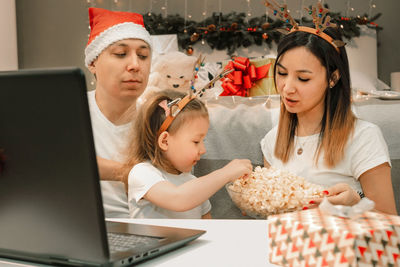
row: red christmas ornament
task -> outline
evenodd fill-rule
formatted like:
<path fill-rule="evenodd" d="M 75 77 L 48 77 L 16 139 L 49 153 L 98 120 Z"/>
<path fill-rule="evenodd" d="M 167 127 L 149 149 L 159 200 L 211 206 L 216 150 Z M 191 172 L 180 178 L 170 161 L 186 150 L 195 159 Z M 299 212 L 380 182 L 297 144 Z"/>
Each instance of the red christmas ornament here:
<path fill-rule="evenodd" d="M 368 19 L 365 17 L 364 17 L 360 19 L 359 24 L 364 25 L 366 25 L 368 23 Z"/>
<path fill-rule="evenodd" d="M 196 42 L 199 38 L 199 34 L 195 32 L 195 34 L 194 32 L 190 38 L 191 43 L 192 42 Z"/>
<path fill-rule="evenodd" d="M 194 51 L 194 50 L 192 46 L 188 46 L 186 49 L 186 53 L 189 55 L 192 55 Z"/>
<path fill-rule="evenodd" d="M 216 30 L 216 26 L 213 24 L 211 24 L 207 26 L 207 30 L 211 32 L 215 31 Z"/>
<path fill-rule="evenodd" d="M 270 27 L 270 23 L 266 22 L 267 23 L 262 24 L 261 28 L 264 30 L 265 30 Z"/>
<path fill-rule="evenodd" d="M 231 24 L 231 30 L 235 31 L 238 27 L 238 23 L 235 22 Z"/>
<path fill-rule="evenodd" d="M 267 37 L 269 37 L 267 33 L 263 33 L 262 36 L 262 38 L 265 40 L 269 38 Z"/>

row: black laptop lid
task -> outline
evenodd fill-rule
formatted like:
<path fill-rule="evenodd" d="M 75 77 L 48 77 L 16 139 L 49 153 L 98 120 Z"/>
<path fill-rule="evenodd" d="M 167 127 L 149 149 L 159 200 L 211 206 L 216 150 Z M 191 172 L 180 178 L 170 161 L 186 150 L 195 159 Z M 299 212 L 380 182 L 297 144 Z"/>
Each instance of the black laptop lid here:
<path fill-rule="evenodd" d="M 38 70 L 26 70 L 14 72 L 0 72 L 0 148 L 4 164 L 0 176 L 0 255 L 22 257 L 49 257 L 55 259 L 61 256 L 86 262 L 106 262 L 109 256 L 106 239 L 104 218 L 87 100 L 85 79 L 82 71 L 76 68 L 68 69 Z"/>

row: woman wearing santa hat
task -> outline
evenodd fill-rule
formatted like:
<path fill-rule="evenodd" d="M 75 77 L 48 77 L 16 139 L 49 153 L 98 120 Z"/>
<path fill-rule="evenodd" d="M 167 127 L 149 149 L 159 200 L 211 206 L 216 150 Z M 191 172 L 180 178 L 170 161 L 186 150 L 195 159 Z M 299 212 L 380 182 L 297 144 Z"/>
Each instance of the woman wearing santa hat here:
<path fill-rule="evenodd" d="M 129 217 L 127 198 L 125 188 L 118 176 L 118 171 L 122 159 L 120 154 L 125 146 L 125 137 L 132 124 L 131 117 L 136 111 L 136 101 L 146 88 L 150 71 L 151 57 L 151 42 L 150 35 L 144 26 L 142 15 L 136 13 L 111 11 L 99 8 L 89 8 L 89 16 L 91 32 L 85 51 L 85 64 L 96 79 L 96 89 L 88 92 L 88 96 L 95 146 L 100 177 L 104 208 L 106 217 Z"/>

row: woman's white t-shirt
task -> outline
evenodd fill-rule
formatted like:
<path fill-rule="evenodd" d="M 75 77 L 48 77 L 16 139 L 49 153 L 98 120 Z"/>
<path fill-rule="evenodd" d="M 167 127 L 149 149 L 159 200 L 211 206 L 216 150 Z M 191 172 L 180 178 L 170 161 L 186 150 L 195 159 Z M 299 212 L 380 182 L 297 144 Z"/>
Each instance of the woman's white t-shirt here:
<path fill-rule="evenodd" d="M 319 134 L 303 137 L 299 137 L 295 136 L 294 142 L 295 146 L 294 152 L 287 163 L 284 163 L 274 155 L 277 133 L 277 126 L 270 130 L 260 142 L 263 155 L 266 161 L 272 166 L 276 168 L 282 169 L 303 177 L 312 183 L 329 187 L 339 183 L 347 183 L 355 190 L 362 191 L 358 178 L 365 172 L 377 166 L 386 162 L 391 164 L 387 146 L 379 127 L 369 122 L 357 119 L 355 126 L 355 130 L 353 135 L 347 144 L 344 153 L 344 158 L 333 168 L 328 168 L 324 163 L 324 154 L 322 150 L 316 166 L 314 155 L 318 144 Z M 303 153 L 299 155 L 295 152 L 301 147 L 303 149 Z"/>
<path fill-rule="evenodd" d="M 129 212 L 131 218 L 158 218 L 165 219 L 163 218 L 176 219 L 199 219 L 211 210 L 211 205 L 208 199 L 200 205 L 188 211 L 180 212 L 173 211 L 161 208 L 142 198 L 152 186 L 162 181 L 168 181 L 178 186 L 193 179 L 198 179 L 190 173 L 182 173 L 178 175 L 171 174 L 157 168 L 149 162 L 143 162 L 134 166 L 130 172 L 128 178 L 128 192 Z"/>

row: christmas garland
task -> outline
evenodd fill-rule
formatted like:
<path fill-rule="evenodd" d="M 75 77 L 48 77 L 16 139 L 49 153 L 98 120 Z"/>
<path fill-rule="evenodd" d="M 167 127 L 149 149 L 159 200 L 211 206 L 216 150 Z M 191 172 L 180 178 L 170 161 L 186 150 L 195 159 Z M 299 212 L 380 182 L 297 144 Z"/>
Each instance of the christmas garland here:
<path fill-rule="evenodd" d="M 192 45 L 200 41 L 208 44 L 211 49 L 226 50 L 229 55 L 233 55 L 236 50 L 241 47 L 248 47 L 254 44 L 260 46 L 266 43 L 270 48 L 273 42 L 278 43 L 282 36 L 277 29 L 289 27 L 288 25 L 279 19 L 268 16 L 264 15 L 257 17 L 247 18 L 246 13 L 240 13 L 233 12 L 226 14 L 216 13 L 200 22 L 189 20 L 185 21 L 183 17 L 177 14 L 164 17 L 160 14 L 149 13 L 143 15 L 146 27 L 151 34 L 177 34 L 180 47 L 190 53 L 192 50 Z M 353 17 L 344 17 L 339 13 L 329 12 L 333 22 L 339 25 L 339 28 L 345 38 L 349 40 L 360 35 L 360 29 L 359 25 L 366 25 L 377 30 L 383 29 L 373 22 L 380 17 L 380 13 L 369 19 L 368 15 Z M 302 17 L 300 24 L 303 25 L 312 26 L 312 20 Z"/>

